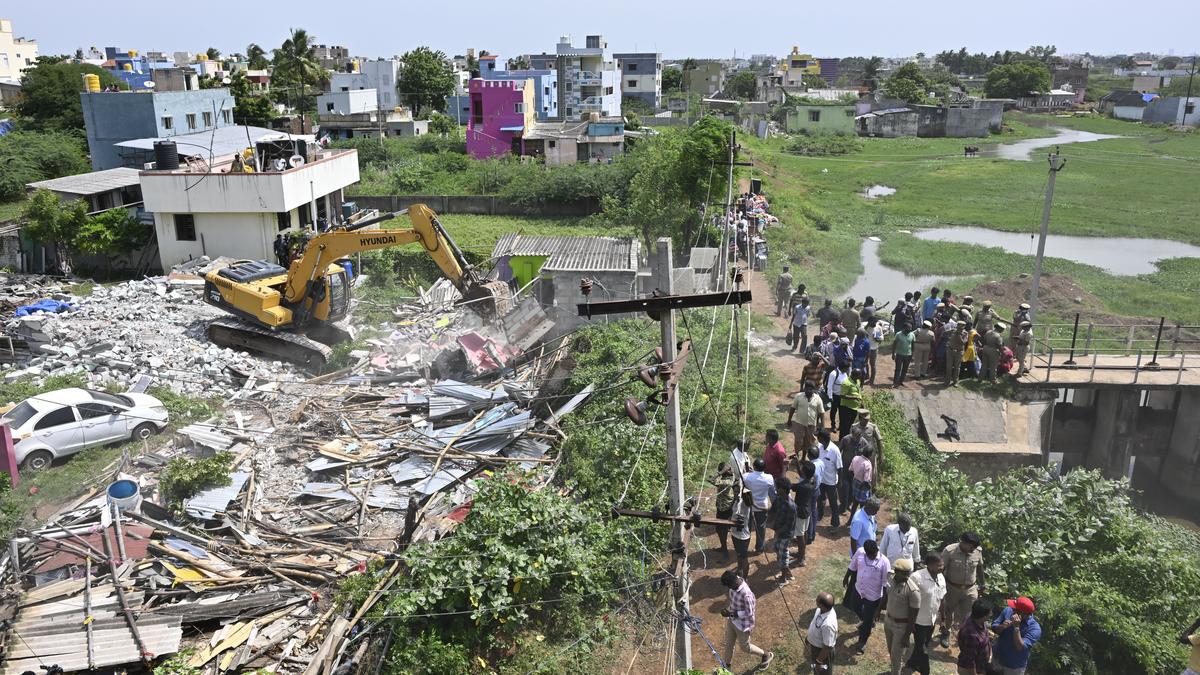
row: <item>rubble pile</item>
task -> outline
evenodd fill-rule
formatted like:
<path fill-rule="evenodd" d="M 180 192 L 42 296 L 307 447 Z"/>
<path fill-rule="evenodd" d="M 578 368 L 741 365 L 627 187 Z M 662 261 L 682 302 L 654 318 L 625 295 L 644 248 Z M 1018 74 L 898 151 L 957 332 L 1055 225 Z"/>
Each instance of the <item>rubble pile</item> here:
<path fill-rule="evenodd" d="M 22 378 L 77 374 L 83 376 L 91 387 L 129 387 L 143 374 L 152 375 L 158 383 L 186 395 L 227 397 L 249 378 L 270 379 L 293 379 L 296 371 L 287 363 L 265 361 L 250 354 L 212 345 L 204 334 L 208 321 L 226 315 L 201 301 L 202 284 L 198 277 L 174 274 L 167 276 L 105 286 L 95 285 L 90 296 L 72 296 L 65 285 L 46 283 L 35 286 L 33 295 L 15 296 L 14 289 L 30 285 L 26 282 L 0 288 L 0 302 L 9 302 L 8 297 L 22 298 L 22 305 L 37 298 L 61 299 L 74 308 L 60 313 L 39 312 L 10 319 L 4 325 L 5 332 L 28 349 L 28 360 L 19 368 L 5 365 L 4 379 L 9 382 Z"/>
<path fill-rule="evenodd" d="M 20 588 L 0 610 L 13 618 L 4 640 L 3 675 L 55 663 L 69 671 L 130 665 L 192 648 L 187 663 L 208 673 L 266 671 L 310 675 L 358 671 L 366 645 L 388 633 L 364 619 L 371 606 L 406 574 L 400 553 L 409 543 L 449 536 L 470 511 L 477 482 L 515 464 L 549 481 L 556 464 L 553 448 L 564 436 L 558 421 L 588 399 L 591 389 L 560 396 L 549 387 L 566 351 L 558 341 L 530 346 L 510 340 L 500 323 L 487 324 L 454 302 L 443 284 L 429 291 L 416 303 L 395 308 L 392 321 L 376 327 L 350 368 L 312 378 L 251 356 L 208 347 L 203 335 L 205 322 L 217 315 L 189 285 L 165 278 L 116 285 L 85 298 L 67 297 L 76 309 L 12 327 L 44 338 L 25 373 L 86 372 L 88 379 L 127 382 L 141 372 L 191 371 L 201 379 L 169 378 L 173 388 L 225 395 L 227 406 L 217 417 L 180 426 L 163 442 L 145 445 L 98 474 L 86 495 L 64 507 L 43 528 L 23 533 L 0 559 L 0 573 Z M 232 458 L 229 484 L 205 489 L 171 510 L 160 492 L 160 473 L 172 460 L 207 456 L 226 451 Z M 359 607 L 335 603 L 336 583 L 378 561 L 384 566 L 379 588 Z M 136 487 L 137 500 L 112 498 L 117 482 Z"/>

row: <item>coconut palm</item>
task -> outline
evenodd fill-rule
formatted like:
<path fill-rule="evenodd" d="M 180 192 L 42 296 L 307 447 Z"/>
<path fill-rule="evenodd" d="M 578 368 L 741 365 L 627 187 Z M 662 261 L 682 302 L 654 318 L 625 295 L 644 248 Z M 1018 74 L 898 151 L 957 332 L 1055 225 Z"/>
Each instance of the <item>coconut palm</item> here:
<path fill-rule="evenodd" d="M 303 29 L 290 29 L 292 35 L 282 43 L 281 47 L 272 51 L 275 69 L 272 76 L 274 80 L 304 88 L 318 85 L 327 79 L 327 74 L 315 57 L 314 38 Z"/>
<path fill-rule="evenodd" d="M 246 56 L 249 63 L 249 68 L 254 69 L 264 69 L 269 65 L 269 61 L 266 57 L 265 51 L 261 46 L 256 43 L 250 43 L 246 49 Z"/>

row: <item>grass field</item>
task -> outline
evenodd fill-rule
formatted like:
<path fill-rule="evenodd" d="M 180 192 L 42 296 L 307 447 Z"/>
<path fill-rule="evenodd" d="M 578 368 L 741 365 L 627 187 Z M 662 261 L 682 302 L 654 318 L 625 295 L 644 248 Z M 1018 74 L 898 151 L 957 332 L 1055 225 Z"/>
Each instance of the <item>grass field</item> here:
<path fill-rule="evenodd" d="M 745 140 L 776 211 L 787 225 L 769 234 L 775 252 L 782 251 L 803 270 L 800 276 L 816 294 L 835 294 L 846 289 L 862 271 L 858 252 L 862 236 L 882 235 L 881 257 L 887 265 L 916 275 L 975 275 L 984 280 L 1012 279 L 1032 270 L 1032 258 L 981 246 L 922 242 L 901 231 L 948 225 L 977 225 L 999 230 L 1034 232 L 1039 221 L 1047 171 L 1045 162 L 961 157 L 965 139 L 906 139 L 865 139 L 863 152 L 837 157 L 800 157 L 783 152 L 786 140 Z M 1011 142 L 1050 134 L 1044 123 L 1119 136 L 1123 138 L 1061 146 L 1068 165 L 1058 176 L 1050 232 L 1075 235 L 1153 237 L 1200 243 L 1200 228 L 1195 227 L 1195 186 L 1200 177 L 1200 136 L 1098 117 L 1061 118 L 1008 114 L 1005 119 L 1011 130 L 980 142 Z M 1051 259 L 1047 271 L 1068 277 L 1097 298 L 1104 312 L 1123 315 L 1166 316 L 1194 323 L 1200 313 L 1185 300 L 1195 292 L 1200 261 L 1185 259 L 1166 262 L 1158 273 L 1136 277 L 1116 277 L 1089 266 Z M 895 195 L 876 200 L 864 199 L 862 190 L 877 183 L 898 189 Z"/>

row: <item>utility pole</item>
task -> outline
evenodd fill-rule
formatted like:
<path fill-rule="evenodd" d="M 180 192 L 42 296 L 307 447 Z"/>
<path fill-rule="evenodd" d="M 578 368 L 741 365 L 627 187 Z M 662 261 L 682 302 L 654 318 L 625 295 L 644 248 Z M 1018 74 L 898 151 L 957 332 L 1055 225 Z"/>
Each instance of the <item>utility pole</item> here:
<path fill-rule="evenodd" d="M 1066 163 L 1065 159 L 1061 158 L 1056 147 L 1055 153 L 1048 156 L 1049 166 L 1049 171 L 1035 263 L 1035 269 L 1031 287 L 1030 306 L 1029 316 L 1031 321 L 1035 320 L 1038 304 L 1038 297 L 1040 281 L 1043 271 L 1043 262 L 1056 178 L 1057 173 L 1063 169 Z"/>
<path fill-rule="evenodd" d="M 733 209 L 733 179 L 735 156 L 736 130 L 731 130 L 728 150 L 727 181 L 727 196 L 724 213 L 722 215 L 722 227 L 720 247 L 720 260 L 718 266 L 717 290 L 725 290 L 728 285 L 728 260 L 730 255 L 729 242 L 731 229 L 736 234 L 736 223 L 729 223 L 729 216 Z"/>
<path fill-rule="evenodd" d="M 668 309 L 660 314 L 662 360 L 673 372 L 668 384 L 665 416 L 666 424 L 666 455 L 670 516 L 684 516 L 684 483 L 678 388 L 677 384 L 682 364 L 676 364 L 677 354 L 674 310 Z M 687 558 L 687 545 L 690 532 L 681 521 L 673 521 L 670 543 L 673 560 L 675 609 L 681 617 L 690 616 L 690 582 Z M 674 295 L 672 239 L 663 236 L 656 241 L 659 278 L 668 297 Z M 677 619 L 674 648 L 676 669 L 692 669 L 691 635 L 681 619 Z"/>
<path fill-rule="evenodd" d="M 1186 125 L 1188 115 L 1187 111 L 1189 104 L 1192 104 L 1193 111 L 1195 111 L 1195 107 L 1191 101 L 1192 87 L 1194 76 L 1196 72 L 1197 62 L 1197 57 L 1194 53 L 1192 62 L 1192 66 L 1189 72 L 1188 84 L 1184 104 L 1184 113 L 1181 120 L 1181 124 Z"/>

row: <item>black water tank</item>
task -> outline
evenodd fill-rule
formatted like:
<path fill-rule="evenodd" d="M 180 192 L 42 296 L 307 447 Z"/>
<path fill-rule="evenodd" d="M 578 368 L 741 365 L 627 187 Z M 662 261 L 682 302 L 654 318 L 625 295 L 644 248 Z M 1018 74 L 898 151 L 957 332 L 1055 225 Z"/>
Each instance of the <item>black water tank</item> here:
<path fill-rule="evenodd" d="M 173 140 L 155 141 L 154 147 L 156 170 L 174 170 L 179 168 L 179 159 L 176 144 Z"/>

